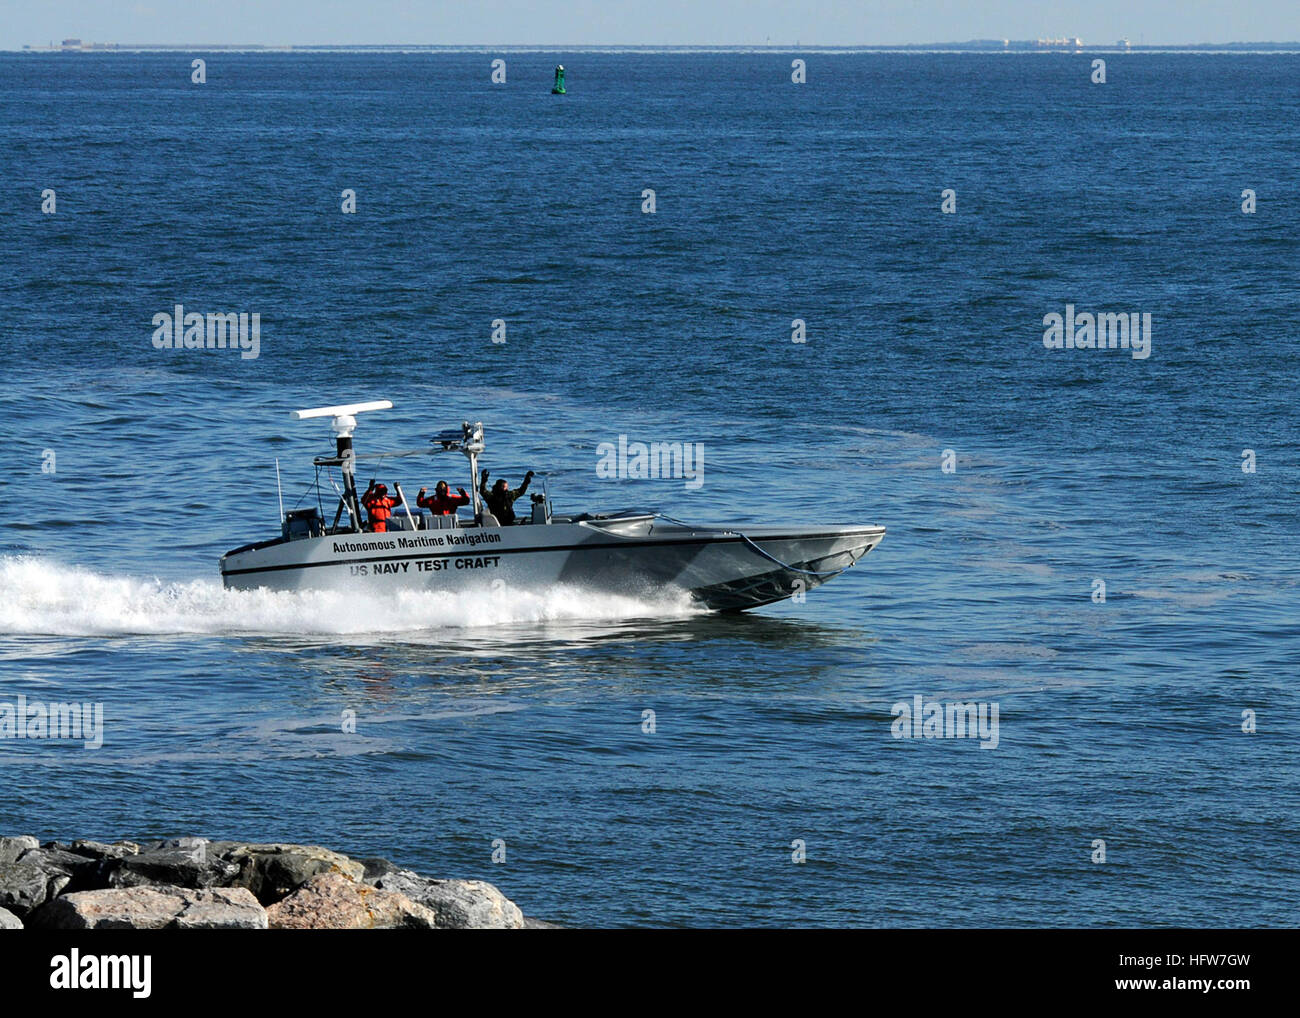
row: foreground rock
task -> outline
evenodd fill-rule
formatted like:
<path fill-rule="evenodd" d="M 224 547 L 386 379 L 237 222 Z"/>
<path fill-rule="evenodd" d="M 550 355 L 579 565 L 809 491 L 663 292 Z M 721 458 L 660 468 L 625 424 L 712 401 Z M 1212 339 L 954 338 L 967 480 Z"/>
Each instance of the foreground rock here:
<path fill-rule="evenodd" d="M 431 910 L 437 918 L 436 927 L 444 929 L 524 929 L 524 918 L 520 909 L 491 884 L 474 880 L 442 880 L 423 877 L 411 871 L 400 869 L 382 860 L 371 860 L 367 880 L 380 889 L 398 892 Z"/>
<path fill-rule="evenodd" d="M 69 893 L 56 898 L 37 909 L 29 917 L 28 926 L 35 929 L 60 930 L 122 929 L 268 929 L 267 913 L 247 888 L 219 888 L 204 890 L 171 886 L 120 888 Z"/>
<path fill-rule="evenodd" d="M 46 901 L 66 891 L 94 886 L 98 865 L 96 860 L 52 846 L 27 848 L 12 862 L 0 864 L 0 907 L 6 908 L 22 918 Z M 9 855 L 16 855 L 15 846 L 11 845 L 6 849 Z M 30 839 L 5 839 L 6 842 L 25 842 Z"/>
<path fill-rule="evenodd" d="M 436 928 L 438 916 L 432 911 L 398 892 L 380 889 L 352 879 L 340 873 L 328 873 L 314 876 L 287 897 L 267 909 L 269 926 L 276 929 L 349 929 Z"/>
<path fill-rule="evenodd" d="M 343 855 L 318 846 L 306 846 L 287 844 L 245 844 L 216 842 L 210 847 L 239 869 L 233 881 L 234 885 L 246 887 L 266 906 L 282 899 L 314 876 L 331 873 L 341 874 L 359 882 L 364 876 L 364 865 Z"/>
<path fill-rule="evenodd" d="M 45 901 L 48 895 L 48 880 L 45 873 L 36 866 L 19 861 L 0 867 L 0 906 L 22 917 Z"/>
<path fill-rule="evenodd" d="M 121 841 L 110 844 L 87 839 L 77 839 L 69 843 L 53 842 L 45 847 L 59 849 L 97 860 L 121 859 L 139 853 L 141 849 L 138 844 L 127 841 Z"/>
<path fill-rule="evenodd" d="M 23 924 L 19 918 L 7 909 L 0 908 L 0 930 L 23 929 Z"/>
<path fill-rule="evenodd" d="M 320 846 L 279 843 L 248 843 L 190 838 L 109 843 L 83 839 L 41 844 L 33 837 L 0 837 L 0 927 L 67 929 L 132 928 L 403 928 L 486 929 L 557 928 L 536 920 L 526 920 L 518 906 L 491 884 L 482 881 L 431 879 L 382 859 L 355 860 Z"/>
<path fill-rule="evenodd" d="M 27 836 L 19 837 L 0 837 L 0 866 L 6 866 L 16 862 L 26 852 L 39 848 L 39 842 L 35 837 Z"/>
<path fill-rule="evenodd" d="M 108 857 L 113 861 L 106 863 L 108 883 L 111 887 L 155 886 L 161 884 L 197 889 L 232 885 L 241 872 L 239 865 L 209 852 L 209 841 L 199 838 L 182 838 L 137 847 L 137 852 Z"/>

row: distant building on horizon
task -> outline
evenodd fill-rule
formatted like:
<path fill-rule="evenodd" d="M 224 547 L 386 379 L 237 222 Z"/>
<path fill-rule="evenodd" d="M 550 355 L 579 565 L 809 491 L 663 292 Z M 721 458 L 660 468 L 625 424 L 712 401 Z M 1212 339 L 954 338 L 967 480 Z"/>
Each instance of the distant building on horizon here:
<path fill-rule="evenodd" d="M 1037 48 L 1068 48 L 1079 49 L 1083 48 L 1083 41 L 1078 36 L 1046 39 L 1041 38 L 1036 41 Z"/>
<path fill-rule="evenodd" d="M 114 50 L 119 48 L 119 43 L 102 43 L 88 42 L 78 38 L 68 38 L 62 40 L 57 48 L 52 41 L 48 49 L 52 50 L 73 51 Z M 31 46 L 24 46 L 23 49 L 31 49 Z"/>

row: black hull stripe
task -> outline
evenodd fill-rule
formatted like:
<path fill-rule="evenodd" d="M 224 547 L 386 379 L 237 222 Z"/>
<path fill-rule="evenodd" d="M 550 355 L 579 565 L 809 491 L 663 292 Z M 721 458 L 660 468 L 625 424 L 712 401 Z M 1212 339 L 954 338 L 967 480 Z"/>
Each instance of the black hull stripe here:
<path fill-rule="evenodd" d="M 300 569 L 382 562 L 444 558 L 582 551 L 616 551 L 626 548 L 703 545 L 742 542 L 743 537 L 719 537 L 701 539 L 645 541 L 591 542 L 583 544 L 511 549 L 479 546 L 451 552 L 414 551 L 398 555 L 340 559 L 236 569 L 221 569 L 221 576 L 232 576 Z M 753 540 L 760 542 L 788 540 L 824 540 L 859 536 L 855 532 L 818 538 L 807 535 L 766 535 Z M 873 532 L 863 531 L 862 536 L 876 536 Z"/>

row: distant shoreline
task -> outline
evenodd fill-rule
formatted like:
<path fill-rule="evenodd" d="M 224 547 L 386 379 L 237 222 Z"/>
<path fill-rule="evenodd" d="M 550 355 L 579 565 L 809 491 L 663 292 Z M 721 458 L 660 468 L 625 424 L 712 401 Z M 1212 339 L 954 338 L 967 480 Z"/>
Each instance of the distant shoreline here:
<path fill-rule="evenodd" d="M 748 45 L 661 45 L 467 44 L 445 45 L 421 44 L 321 45 L 211 44 L 169 44 L 80 43 L 76 45 L 25 45 L 19 48 L 0 48 L 0 53 L 136 53 L 161 52 L 322 53 L 639 53 L 651 54 L 790 53 L 852 54 L 857 53 L 971 53 L 1062 54 L 1092 52 L 1121 53 L 1255 53 L 1300 52 L 1300 41 L 1175 44 L 1140 44 L 1106 43 L 1073 45 L 1036 42 L 1032 40 L 975 40 L 970 42 L 850 46 L 822 44 Z"/>

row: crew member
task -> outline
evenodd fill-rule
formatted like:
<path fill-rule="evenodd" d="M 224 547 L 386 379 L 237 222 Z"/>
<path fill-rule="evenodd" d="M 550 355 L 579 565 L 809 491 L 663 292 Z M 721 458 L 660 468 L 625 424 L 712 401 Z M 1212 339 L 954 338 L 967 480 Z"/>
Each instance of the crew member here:
<path fill-rule="evenodd" d="M 400 494 L 395 498 L 388 497 L 386 485 L 377 484 L 372 480 L 369 487 L 360 499 L 362 506 L 367 510 L 371 532 L 384 534 L 387 530 L 387 522 L 392 515 L 392 510 L 402 504 Z"/>
<path fill-rule="evenodd" d="M 526 473 L 523 483 L 518 489 L 510 490 L 506 479 L 499 479 L 489 491 L 488 486 L 489 471 L 485 469 L 481 473 L 480 492 L 492 513 L 503 526 L 513 525 L 517 520 L 512 506 L 516 499 L 525 494 L 534 475 L 531 470 Z"/>
<path fill-rule="evenodd" d="M 426 488 L 421 488 L 417 495 L 417 507 L 430 509 L 433 515 L 454 515 L 457 508 L 470 502 L 470 497 L 463 487 L 457 489 L 457 494 L 453 495 L 449 493 L 449 486 L 445 480 L 440 480 L 435 487 L 435 492 L 432 497 L 426 496 Z"/>

